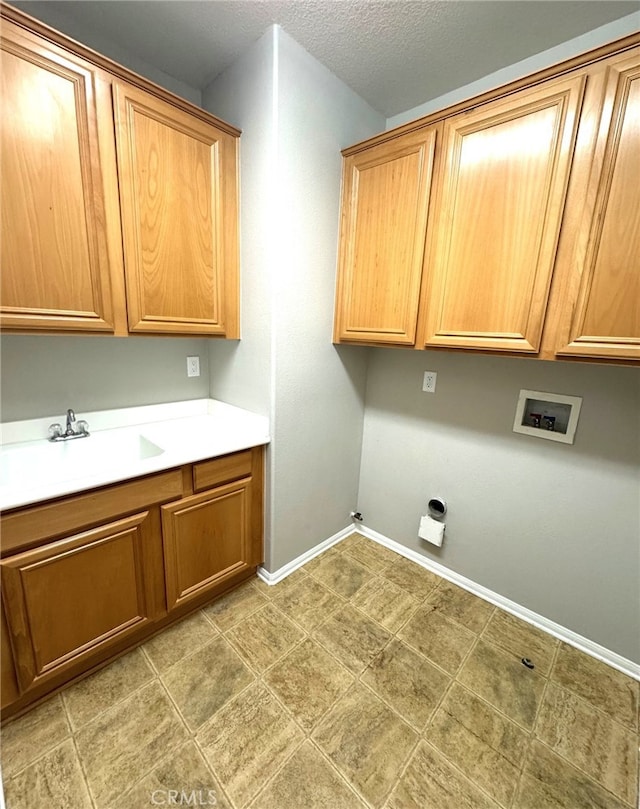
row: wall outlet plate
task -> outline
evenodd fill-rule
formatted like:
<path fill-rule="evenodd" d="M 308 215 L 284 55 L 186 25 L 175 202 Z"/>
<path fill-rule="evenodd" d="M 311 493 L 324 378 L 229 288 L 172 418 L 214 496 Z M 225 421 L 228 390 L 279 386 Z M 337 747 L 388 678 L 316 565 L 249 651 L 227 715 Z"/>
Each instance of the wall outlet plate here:
<path fill-rule="evenodd" d="M 200 377 L 200 365 L 198 356 L 191 356 L 187 358 L 187 377 Z"/>
<path fill-rule="evenodd" d="M 512 431 L 559 442 L 573 444 L 582 401 L 581 397 L 570 396 L 522 389 L 520 392 Z"/>
<path fill-rule="evenodd" d="M 437 372 L 431 371 L 425 371 L 424 373 L 422 389 L 425 392 L 434 393 L 436 389 Z"/>

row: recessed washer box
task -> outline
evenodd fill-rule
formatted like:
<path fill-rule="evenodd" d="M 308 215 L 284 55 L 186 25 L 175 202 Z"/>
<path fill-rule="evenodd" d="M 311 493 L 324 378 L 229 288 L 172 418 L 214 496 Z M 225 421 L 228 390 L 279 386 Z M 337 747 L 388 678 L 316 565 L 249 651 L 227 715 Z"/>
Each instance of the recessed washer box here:
<path fill-rule="evenodd" d="M 582 401 L 580 397 L 521 389 L 519 397 L 512 431 L 564 443 L 573 444 Z"/>

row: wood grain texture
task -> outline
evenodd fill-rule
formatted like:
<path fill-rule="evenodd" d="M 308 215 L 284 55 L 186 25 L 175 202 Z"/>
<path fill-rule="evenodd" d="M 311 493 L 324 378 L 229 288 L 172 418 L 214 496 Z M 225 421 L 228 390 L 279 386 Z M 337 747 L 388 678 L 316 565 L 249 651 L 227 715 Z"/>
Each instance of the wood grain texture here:
<path fill-rule="evenodd" d="M 116 119 L 116 140 L 119 170 L 125 270 L 130 331 L 232 336 L 237 326 L 237 248 L 234 244 L 235 228 L 234 186 L 229 180 L 230 166 L 235 166 L 236 139 L 226 133 L 132 87 L 118 83 L 114 85 Z"/>
<path fill-rule="evenodd" d="M 21 688 L 26 689 L 33 681 L 58 671 L 79 658 L 90 658 L 95 648 L 136 631 L 154 618 L 148 606 L 153 602 L 152 583 L 144 563 L 146 538 L 144 524 L 148 511 L 5 559 L 1 563 L 3 599 L 15 654 L 16 669 Z"/>
<path fill-rule="evenodd" d="M 4 608 L 0 602 L 0 704 L 3 709 L 17 699 L 19 694 L 8 630 Z"/>
<path fill-rule="evenodd" d="M 629 54 L 609 60 L 599 117 L 584 122 L 599 134 L 586 192 L 581 202 L 581 217 L 576 228 L 574 253 L 558 269 L 568 275 L 568 289 L 556 343 L 557 353 L 563 355 L 640 360 L 640 47 Z"/>
<path fill-rule="evenodd" d="M 264 562 L 264 480 L 265 450 L 263 446 L 252 448 L 252 471 L 251 528 L 250 545 L 248 562 L 250 566 L 258 566 Z"/>
<path fill-rule="evenodd" d="M 131 331 L 164 334 L 199 334 L 239 339 L 238 130 L 10 7 L 1 4 L 3 57 L 2 194 L 2 264 L 0 324 L 12 332 L 108 332 L 123 336 Z M 123 133 L 116 166 L 116 142 L 119 132 Z M 118 93 L 126 110 L 119 118 Z"/>
<path fill-rule="evenodd" d="M 92 66 L 6 22 L 2 29 L 2 140 L 1 145 L 2 195 L 1 274 L 2 325 L 7 328 L 48 329 L 72 331 L 114 331 L 109 258 L 106 244 L 105 205 L 99 147 L 95 92 L 96 77 Z"/>
<path fill-rule="evenodd" d="M 231 454 L 210 460 L 197 463 L 193 465 L 193 485 L 195 491 L 200 491 L 251 475 L 252 465 L 252 449 L 241 452 Z"/>
<path fill-rule="evenodd" d="M 438 191 L 438 210 L 427 258 L 423 290 L 422 345 L 486 349 L 535 353 L 539 347 L 561 222 L 585 77 L 578 75 L 515 94 L 506 101 L 492 102 L 444 121 L 443 158 Z"/>
<path fill-rule="evenodd" d="M 343 168 L 342 217 L 334 341 L 413 345 L 415 337 L 433 162 L 436 143 L 436 127 L 373 148 L 345 160 Z"/>
<path fill-rule="evenodd" d="M 88 47 L 68 37 L 37 19 L 12 6 L 0 2 L 0 15 L 3 27 L 10 22 L 37 35 L 48 42 L 66 50 L 95 65 L 104 71 L 150 94 L 167 101 L 176 107 L 205 122 L 213 125 L 235 137 L 241 136 L 241 130 L 216 117 L 202 108 L 171 92 Z"/>
<path fill-rule="evenodd" d="M 75 677 L 92 670 L 250 576 L 263 559 L 263 446 L 38 505 L 2 514 L 2 596 L 10 627 L 2 636 L 3 718 L 15 714 Z M 200 468 L 200 481 L 226 481 L 194 496 L 195 467 Z M 17 687 L 12 660 L 16 660 L 21 692 Z M 170 502 L 162 511 L 158 504 Z"/>
<path fill-rule="evenodd" d="M 216 586 L 227 577 L 240 572 L 250 566 L 250 532 L 252 484 L 250 478 L 244 478 L 233 483 L 218 487 L 207 492 L 191 496 L 162 507 L 162 514 L 167 602 L 170 611 L 174 606 L 200 595 L 206 590 Z"/>
<path fill-rule="evenodd" d="M 640 44 L 640 32 L 637 32 L 548 67 L 534 73 L 459 102 L 379 134 L 364 141 L 359 142 L 342 150 L 342 155 L 346 157 L 374 146 L 429 126 L 464 111 L 498 99 L 504 99 L 520 90 L 538 85 L 550 79 L 556 79 L 580 69 L 587 69 L 590 73 L 592 67 L 602 60 L 629 50 Z"/>
<path fill-rule="evenodd" d="M 6 555 L 67 533 L 80 530 L 150 506 L 180 497 L 183 493 L 181 472 L 178 468 L 103 488 L 88 491 L 42 504 L 13 510 L 2 515 L 2 529 L 1 540 L 2 554 Z"/>
<path fill-rule="evenodd" d="M 256 568 L 252 567 L 221 582 L 219 586 L 203 593 L 201 597 L 188 602 L 159 617 L 152 625 L 145 626 L 136 634 L 120 639 L 115 639 L 112 645 L 97 648 L 89 661 L 84 660 L 69 663 L 69 667 L 58 673 L 51 672 L 51 678 L 44 682 L 40 681 L 35 683 L 10 704 L 2 707 L 2 722 L 28 711 L 33 707 L 49 699 L 54 694 L 73 682 L 79 681 L 103 668 L 113 660 L 132 650 L 164 629 L 178 622 L 191 613 L 241 584 L 256 574 Z"/>

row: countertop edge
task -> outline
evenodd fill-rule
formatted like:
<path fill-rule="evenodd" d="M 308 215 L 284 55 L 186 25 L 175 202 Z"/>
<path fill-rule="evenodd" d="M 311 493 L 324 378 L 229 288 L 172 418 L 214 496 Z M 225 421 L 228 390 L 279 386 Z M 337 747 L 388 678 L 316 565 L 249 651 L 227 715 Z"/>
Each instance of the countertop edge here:
<path fill-rule="evenodd" d="M 127 431 L 135 427 L 143 433 L 153 433 L 152 440 L 161 446 L 166 443 L 161 455 L 133 462 L 127 462 L 94 472 L 84 472 L 76 477 L 56 478 L 53 471 L 51 479 L 31 487 L 21 484 L 0 487 L 0 510 L 5 512 L 36 505 L 43 502 L 131 480 L 270 443 L 269 423 L 266 417 L 215 400 L 207 399 L 188 402 L 123 409 L 119 411 L 104 411 L 105 417 L 100 419 L 101 413 L 84 414 L 103 428 L 92 431 L 97 435 L 115 431 Z M 38 419 L 27 422 L 13 423 L 11 437 L 32 436 L 35 429 L 39 435 L 36 440 L 6 442 L 5 450 L 20 452 L 21 447 L 47 447 L 41 434 L 41 426 L 48 419 Z M 189 424 L 202 426 L 203 420 L 206 426 L 212 428 L 206 436 L 197 431 L 189 434 Z M 156 416 L 145 421 L 140 420 L 144 416 Z M 95 468 L 101 462 L 97 458 Z"/>

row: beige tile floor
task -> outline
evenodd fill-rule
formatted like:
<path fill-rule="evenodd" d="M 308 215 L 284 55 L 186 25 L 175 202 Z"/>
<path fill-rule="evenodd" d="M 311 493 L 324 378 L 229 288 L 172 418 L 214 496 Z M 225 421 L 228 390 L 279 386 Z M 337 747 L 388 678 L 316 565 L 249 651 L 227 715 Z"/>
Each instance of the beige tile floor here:
<path fill-rule="evenodd" d="M 497 809 L 621 809 L 638 805 L 638 683 L 356 534 L 320 556 L 273 588 L 255 579 L 2 729 L 2 760 L 8 809 L 105 809 L 189 805 L 260 809 Z M 521 665 L 522 656 L 535 662 L 533 671 Z"/>

